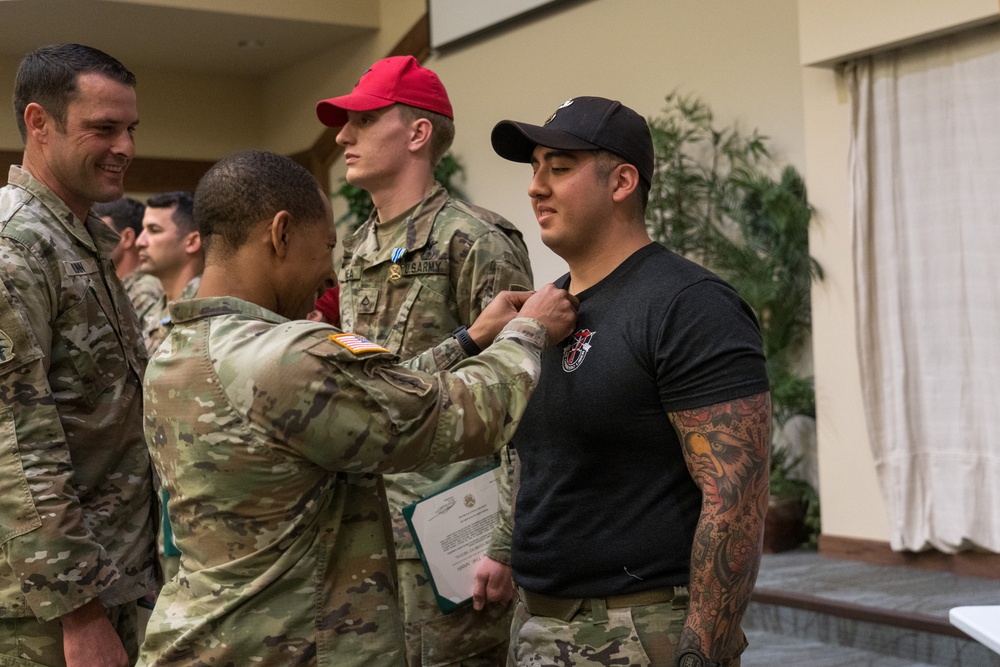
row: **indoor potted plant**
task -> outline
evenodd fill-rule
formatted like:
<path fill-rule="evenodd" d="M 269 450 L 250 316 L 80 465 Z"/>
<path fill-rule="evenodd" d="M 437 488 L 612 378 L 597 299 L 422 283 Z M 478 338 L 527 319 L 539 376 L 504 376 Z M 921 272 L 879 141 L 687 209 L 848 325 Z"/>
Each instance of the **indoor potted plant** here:
<path fill-rule="evenodd" d="M 766 138 L 755 131 L 743 135 L 735 126 L 717 128 L 710 108 L 695 97 L 668 94 L 663 114 L 650 122 L 657 162 L 647 213 L 647 225 L 653 239 L 711 269 L 732 284 L 754 310 L 760 322 L 770 384 L 775 432 L 793 415 L 816 416 L 812 380 L 800 368 L 801 353 L 808 342 L 811 323 L 810 294 L 812 278 L 821 279 L 822 271 L 808 253 L 808 228 L 812 214 L 802 178 L 792 166 L 778 168 L 769 155 Z M 815 489 L 794 475 L 798 456 L 772 446 L 771 483 L 772 502 L 765 534 L 766 549 L 777 550 L 816 540 L 819 529 L 818 496 Z"/>

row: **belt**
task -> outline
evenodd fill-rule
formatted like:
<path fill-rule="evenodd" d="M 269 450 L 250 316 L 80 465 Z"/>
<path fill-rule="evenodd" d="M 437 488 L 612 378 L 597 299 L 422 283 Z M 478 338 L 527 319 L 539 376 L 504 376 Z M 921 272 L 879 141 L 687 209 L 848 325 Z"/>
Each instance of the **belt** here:
<path fill-rule="evenodd" d="M 676 587 L 657 589 L 630 594 L 597 598 L 564 598 L 533 592 L 518 586 L 518 596 L 530 614 L 558 618 L 567 622 L 579 611 L 587 611 L 599 606 L 610 609 L 642 606 L 670 602 L 677 598 L 679 602 L 686 603 L 688 595 L 686 587 Z"/>

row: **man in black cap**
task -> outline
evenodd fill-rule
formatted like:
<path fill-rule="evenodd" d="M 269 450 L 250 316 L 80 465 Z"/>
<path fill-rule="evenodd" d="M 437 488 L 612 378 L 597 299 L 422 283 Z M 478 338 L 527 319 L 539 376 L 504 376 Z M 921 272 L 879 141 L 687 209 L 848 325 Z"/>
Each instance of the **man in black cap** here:
<path fill-rule="evenodd" d="M 563 103 L 542 127 L 502 120 L 492 131 L 492 146 L 502 158 L 531 164 L 534 173 L 528 190 L 544 243 L 569 263 L 569 273 L 555 282 L 580 298 L 577 331 L 561 345 L 544 352 L 542 378 L 513 441 L 522 466 L 515 510 L 512 567 L 520 598 L 512 628 L 509 665 L 563 664 L 738 665 L 746 643 L 740 624 L 758 571 L 768 493 L 770 402 L 760 334 L 754 314 L 731 287 L 709 271 L 650 241 L 644 222 L 644 211 L 653 174 L 653 146 L 645 119 L 617 101 L 582 96 Z"/>

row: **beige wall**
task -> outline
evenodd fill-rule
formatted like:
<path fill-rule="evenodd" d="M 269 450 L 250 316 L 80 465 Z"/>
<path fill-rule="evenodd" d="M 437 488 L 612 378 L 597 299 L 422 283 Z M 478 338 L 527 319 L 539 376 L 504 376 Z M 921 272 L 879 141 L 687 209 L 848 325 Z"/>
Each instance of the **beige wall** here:
<path fill-rule="evenodd" d="M 381 29 L 370 38 L 358 39 L 270 77 L 264 84 L 262 101 L 264 126 L 263 147 L 270 150 L 292 153 L 305 149 L 312 145 L 323 129 L 315 114 L 315 104 L 321 99 L 348 93 L 370 64 L 388 53 L 424 14 L 426 8 L 424 0 L 380 0 Z"/>
<path fill-rule="evenodd" d="M 854 309 L 854 287 L 849 203 L 848 160 L 850 105 L 842 77 L 831 69 L 803 69 L 805 111 L 807 182 L 809 197 L 817 212 L 810 231 L 810 251 L 824 269 L 825 279 L 813 286 L 813 365 L 816 389 L 818 461 L 823 534 L 884 541 L 889 539 L 887 512 L 876 476 L 861 399 L 859 367 L 857 363 Z"/>
<path fill-rule="evenodd" d="M 13 83 L 19 60 L 0 56 L 0 101 L 2 105 L 0 109 L 0 150 L 6 150 L 19 151 L 23 149 L 23 144 L 17 129 L 11 102 L 13 94 Z"/>
<path fill-rule="evenodd" d="M 359 2 L 355 0 L 294 0 L 278 3 L 273 0 L 117 0 L 122 2 L 140 5 L 151 5 L 225 13 L 229 12 L 246 15 L 317 22 L 325 22 L 375 27 L 379 25 L 379 2 Z"/>
<path fill-rule="evenodd" d="M 804 0 L 800 5 L 800 34 L 802 64 L 831 64 L 844 61 L 847 57 L 900 46 L 997 19 L 1000 7 L 997 0 L 855 0 Z"/>
<path fill-rule="evenodd" d="M 251 79 L 166 71 L 135 67 L 140 124 L 136 134 L 137 154 L 142 157 L 197 159 L 214 160 L 240 148 L 260 147 L 262 132 L 262 113 L 259 102 L 261 85 Z"/>
<path fill-rule="evenodd" d="M 199 159 L 214 159 L 234 150 L 258 144 L 262 135 L 262 111 L 260 107 L 260 85 L 250 79 L 154 70 L 130 66 L 136 75 L 140 124 L 136 137 L 138 155 L 144 157 Z M 10 101 L 13 91 L 13 82 L 19 59 L 1 58 L 0 63 L 0 97 L 5 101 L 0 113 L 0 150 L 21 150 L 23 146 L 17 130 Z"/>
<path fill-rule="evenodd" d="M 727 0 L 590 0 L 476 41 L 473 45 L 439 54 L 427 62 L 443 79 L 455 108 L 457 131 L 454 152 L 466 167 L 468 191 L 472 202 L 498 211 L 519 226 L 526 235 L 537 282 L 550 281 L 565 271 L 563 262 L 540 244 L 526 193 L 530 167 L 502 161 L 491 149 L 488 136 L 494 124 L 505 117 L 541 124 L 563 100 L 580 95 L 597 95 L 619 99 L 646 117 L 655 115 L 662 109 L 664 96 L 675 89 L 695 93 L 711 104 L 720 122 L 738 121 L 743 128 L 757 127 L 772 138 L 772 145 L 779 158 L 803 168 L 804 152 L 801 75 L 798 60 L 796 0 L 756 0 L 752 3 Z"/>
<path fill-rule="evenodd" d="M 309 148 L 324 130 L 316 118 L 314 108 L 319 99 L 348 91 L 370 63 L 390 50 L 412 27 L 425 11 L 424 0 L 378 0 L 381 27 L 377 31 L 262 79 L 149 69 L 125 62 L 136 74 L 141 123 L 137 138 L 137 154 L 142 157 L 194 159 L 217 159 L 235 150 L 251 147 L 292 154 Z M 23 147 L 8 105 L 5 113 L 0 109 L 0 150 L 19 150 Z M 18 58 L 0 57 L 0 99 L 10 100 Z M 299 9 L 312 15 L 322 9 L 320 0 L 310 0 Z M 213 7 L 222 11 L 232 0 L 215 0 Z M 173 0 L 172 5 L 197 6 L 193 0 Z M 373 12 L 368 9 L 356 16 L 359 22 Z M 262 13 L 267 5 L 259 1 Z"/>

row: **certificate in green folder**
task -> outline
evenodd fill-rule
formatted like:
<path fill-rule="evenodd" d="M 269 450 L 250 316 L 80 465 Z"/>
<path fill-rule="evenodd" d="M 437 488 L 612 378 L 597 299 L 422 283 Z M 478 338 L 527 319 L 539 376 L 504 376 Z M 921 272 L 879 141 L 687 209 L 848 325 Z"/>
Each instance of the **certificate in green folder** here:
<path fill-rule="evenodd" d="M 474 576 L 480 560 L 485 557 L 498 516 L 499 506 L 496 472 L 495 466 L 402 509 L 402 513 L 407 523 L 422 561 L 429 574 L 439 606 L 444 613 L 448 613 L 471 600 Z"/>

